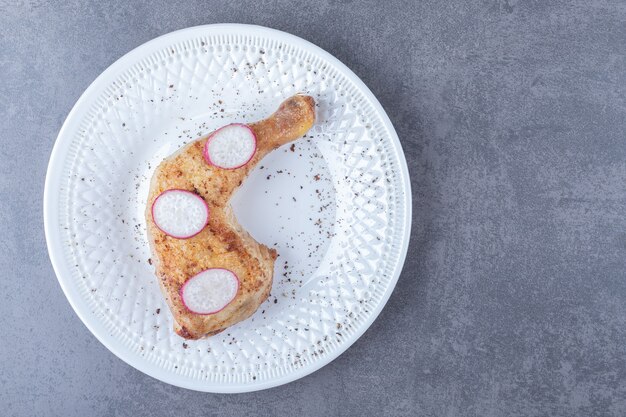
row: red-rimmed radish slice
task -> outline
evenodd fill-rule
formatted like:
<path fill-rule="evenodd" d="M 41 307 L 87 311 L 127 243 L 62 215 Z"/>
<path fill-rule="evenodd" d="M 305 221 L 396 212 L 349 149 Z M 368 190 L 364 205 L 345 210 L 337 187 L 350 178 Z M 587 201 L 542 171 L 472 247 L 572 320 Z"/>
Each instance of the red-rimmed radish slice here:
<path fill-rule="evenodd" d="M 233 301 L 237 293 L 239 286 L 239 279 L 232 271 L 221 268 L 212 268 L 203 271 L 188 280 L 183 286 L 180 291 L 181 298 L 185 307 L 194 313 L 205 315 L 214 314 L 222 310 Z"/>
<path fill-rule="evenodd" d="M 158 228 L 165 233 L 175 238 L 184 239 L 192 237 L 198 234 L 207 225 L 209 214 L 209 209 L 204 199 L 196 194 L 189 191 L 178 189 L 171 189 L 163 192 L 156 198 L 152 206 L 152 216 L 155 223 Z"/>
<path fill-rule="evenodd" d="M 230 124 L 219 129 L 210 135 L 206 142 L 204 150 L 204 157 L 208 163 L 217 167 L 225 169 L 235 169 L 243 166 L 251 160 L 256 150 L 256 136 L 250 127 L 244 124 Z"/>

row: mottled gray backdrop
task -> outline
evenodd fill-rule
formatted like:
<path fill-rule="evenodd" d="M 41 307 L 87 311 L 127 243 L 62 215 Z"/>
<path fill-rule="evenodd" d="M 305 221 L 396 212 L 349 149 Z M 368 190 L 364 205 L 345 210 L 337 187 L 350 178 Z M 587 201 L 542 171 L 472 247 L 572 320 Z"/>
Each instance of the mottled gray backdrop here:
<path fill-rule="evenodd" d="M 0 0 L 0 271 L 0 407 L 2 416 L 153 416 L 160 415 L 281 416 L 626 416 L 626 3 L 617 1 L 332 1 L 249 0 L 173 2 Z M 359 75 L 380 100 L 398 131 L 408 162 L 413 190 L 413 227 L 408 257 L 397 287 L 380 318 L 353 347 L 327 367 L 295 383 L 254 394 L 212 395 L 172 387 L 144 375 L 117 359 L 90 334 L 67 303 L 48 260 L 42 225 L 42 194 L 47 161 L 60 125 L 81 93 L 105 68 L 129 50 L 157 36 L 183 27 L 218 22 L 254 23 L 280 29 L 308 39 L 338 57 Z"/>

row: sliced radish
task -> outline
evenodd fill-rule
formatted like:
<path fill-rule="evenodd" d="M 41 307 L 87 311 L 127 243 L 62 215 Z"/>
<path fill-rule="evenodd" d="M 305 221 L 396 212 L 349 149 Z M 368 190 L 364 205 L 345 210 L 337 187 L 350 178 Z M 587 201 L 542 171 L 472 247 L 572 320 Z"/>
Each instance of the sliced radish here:
<path fill-rule="evenodd" d="M 237 293 L 239 286 L 239 279 L 232 271 L 220 268 L 212 268 L 203 271 L 188 280 L 179 291 L 184 305 L 193 313 L 205 315 L 214 314 L 222 310 L 233 301 Z"/>
<path fill-rule="evenodd" d="M 242 124 L 230 124 L 219 129 L 209 136 L 206 142 L 204 150 L 204 157 L 208 163 L 217 167 L 225 169 L 235 169 L 245 165 L 252 159 L 256 150 L 256 136 L 249 126 Z"/>
<path fill-rule="evenodd" d="M 189 191 L 177 189 L 171 189 L 163 192 L 156 198 L 152 206 L 152 217 L 157 227 L 165 233 L 175 238 L 184 239 L 192 237 L 196 235 L 206 226 L 209 215 L 209 209 L 204 199 L 196 194 Z"/>

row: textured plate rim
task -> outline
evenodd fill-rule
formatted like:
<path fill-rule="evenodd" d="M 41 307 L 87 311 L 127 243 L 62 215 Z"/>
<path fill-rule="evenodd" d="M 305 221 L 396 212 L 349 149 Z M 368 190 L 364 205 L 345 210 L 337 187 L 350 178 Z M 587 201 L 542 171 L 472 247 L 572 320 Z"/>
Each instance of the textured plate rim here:
<path fill-rule="evenodd" d="M 160 381 L 180 387 L 198 391 L 220 393 L 243 393 L 275 387 L 294 381 L 312 373 L 336 359 L 359 339 L 376 319 L 386 304 L 397 283 L 405 261 L 410 239 L 412 203 L 409 172 L 398 136 L 388 116 L 374 95 L 358 76 L 339 60 L 316 45 L 299 37 L 275 29 L 254 25 L 225 23 L 190 27 L 165 34 L 140 45 L 121 57 L 100 74 L 81 95 L 63 123 L 53 147 L 46 174 L 43 203 L 44 227 L 49 256 L 59 283 L 72 308 L 91 333 L 112 353 L 134 368 Z M 272 37 L 291 42 L 298 47 L 319 55 L 340 69 L 370 101 L 376 113 L 380 114 L 384 127 L 388 130 L 399 165 L 404 195 L 404 209 L 403 240 L 399 256 L 387 288 L 380 301 L 367 320 L 329 356 L 278 378 L 254 384 L 234 384 L 226 386 L 219 386 L 186 379 L 181 375 L 170 373 L 134 353 L 117 340 L 109 338 L 107 330 L 92 313 L 82 296 L 70 283 L 71 272 L 65 262 L 60 241 L 61 236 L 55 223 L 59 216 L 59 195 L 56 191 L 61 187 L 62 164 L 71 144 L 70 132 L 76 130 L 89 108 L 86 104 L 113 79 L 143 55 L 159 50 L 168 44 L 219 29 L 238 30 L 246 33 Z"/>

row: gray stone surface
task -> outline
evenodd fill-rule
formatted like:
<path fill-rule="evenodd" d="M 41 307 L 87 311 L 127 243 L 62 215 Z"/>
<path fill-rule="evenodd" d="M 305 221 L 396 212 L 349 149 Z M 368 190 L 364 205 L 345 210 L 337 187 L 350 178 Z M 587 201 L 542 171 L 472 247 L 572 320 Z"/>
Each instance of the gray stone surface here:
<path fill-rule="evenodd" d="M 616 1 L 367 1 L 209 1 L 173 2 L 0 0 L 0 257 L 0 327 L 0 416 L 152 416 L 156 415 L 287 416 L 585 416 L 626 416 L 626 4 Z M 411 244 L 405 268 L 395 291 L 379 319 L 353 347 L 327 367 L 295 383 L 262 392 L 237 395 L 212 395 L 175 388 L 147 377 L 116 358 L 95 339 L 75 315 L 57 283 L 47 255 L 42 222 L 42 195 L 46 166 L 57 132 L 75 100 L 97 75 L 124 53 L 156 36 L 187 26 L 219 22 L 263 24 L 298 35 L 333 53 L 355 71 L 376 94 L 393 121 L 404 147 L 412 179 L 414 212 Z"/>

